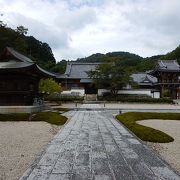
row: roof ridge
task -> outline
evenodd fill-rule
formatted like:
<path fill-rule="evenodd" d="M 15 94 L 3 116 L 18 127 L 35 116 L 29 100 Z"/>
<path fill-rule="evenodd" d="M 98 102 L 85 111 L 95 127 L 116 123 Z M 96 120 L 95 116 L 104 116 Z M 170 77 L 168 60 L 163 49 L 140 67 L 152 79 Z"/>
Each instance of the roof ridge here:
<path fill-rule="evenodd" d="M 21 62 L 26 62 L 33 63 L 33 61 L 31 59 L 24 55 L 20 53 L 14 49 L 10 47 L 6 47 L 6 48 L 13 56 L 19 60 L 23 61 Z"/>

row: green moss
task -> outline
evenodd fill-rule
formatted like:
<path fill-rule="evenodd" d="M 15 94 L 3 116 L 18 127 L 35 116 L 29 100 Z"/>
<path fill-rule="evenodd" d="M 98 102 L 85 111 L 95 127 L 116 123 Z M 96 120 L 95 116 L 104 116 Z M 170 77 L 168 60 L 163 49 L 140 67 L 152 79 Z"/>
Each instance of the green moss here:
<path fill-rule="evenodd" d="M 60 113 L 50 112 L 39 112 L 37 113 L 32 115 L 31 121 L 43 121 L 53 124 L 57 125 L 61 125 L 66 124 L 64 123 L 68 120 L 67 119 L 66 117 L 59 114 Z M 26 113 L 18 113 L 16 114 L 0 114 L 0 121 L 29 121 L 30 118 L 30 114 Z"/>
<path fill-rule="evenodd" d="M 0 121 L 28 121 L 29 119 L 30 114 L 26 113 L 18 113 L 16 114 L 0 114 Z"/>
<path fill-rule="evenodd" d="M 43 121 L 53 124 L 58 125 L 62 125 L 66 123 L 67 119 L 66 117 L 59 114 L 60 113 L 52 112 L 39 112 L 33 115 L 31 120 L 34 121 Z"/>
<path fill-rule="evenodd" d="M 171 142 L 174 140 L 172 137 L 165 133 L 161 131 L 148 127 L 141 125 L 136 123 L 136 121 L 146 120 L 148 119 L 152 119 L 157 120 L 155 119 L 172 120 L 180 120 L 180 113 L 161 113 L 143 112 L 130 112 L 122 114 L 116 116 L 117 119 L 121 122 L 130 130 L 137 136 L 141 139 L 145 141 L 154 142 L 164 143 Z"/>
<path fill-rule="evenodd" d="M 68 112 L 70 110 L 67 108 L 52 108 L 55 110 L 59 111 Z"/>

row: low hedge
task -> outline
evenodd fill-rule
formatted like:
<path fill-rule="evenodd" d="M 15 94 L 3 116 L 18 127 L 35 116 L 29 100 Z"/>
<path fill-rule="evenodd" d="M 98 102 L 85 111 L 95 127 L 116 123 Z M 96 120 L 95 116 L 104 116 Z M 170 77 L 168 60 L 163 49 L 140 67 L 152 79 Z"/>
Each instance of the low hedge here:
<path fill-rule="evenodd" d="M 83 101 L 84 99 L 84 97 L 78 96 L 62 96 L 56 97 L 48 96 L 50 97 L 46 97 L 45 100 L 53 102 L 70 102 L 79 101 Z"/>
<path fill-rule="evenodd" d="M 173 103 L 173 100 L 168 98 L 159 98 L 155 99 L 157 98 L 143 97 L 125 97 L 119 96 L 113 97 L 115 96 L 110 96 L 102 97 L 104 96 L 100 96 L 99 95 L 98 100 L 104 101 L 108 101 L 117 102 L 117 101 L 122 102 L 129 102 L 144 103 L 171 103 L 169 104 Z"/>
<path fill-rule="evenodd" d="M 180 120 L 180 113 L 162 113 L 144 112 L 129 112 L 127 113 L 121 114 L 116 116 L 117 119 L 122 123 L 137 136 L 141 139 L 145 141 L 163 143 L 172 142 L 174 139 L 172 137 L 165 133 L 161 131 L 148 127 L 135 123 L 138 121 L 150 119 L 157 120 L 155 119 L 172 120 Z"/>

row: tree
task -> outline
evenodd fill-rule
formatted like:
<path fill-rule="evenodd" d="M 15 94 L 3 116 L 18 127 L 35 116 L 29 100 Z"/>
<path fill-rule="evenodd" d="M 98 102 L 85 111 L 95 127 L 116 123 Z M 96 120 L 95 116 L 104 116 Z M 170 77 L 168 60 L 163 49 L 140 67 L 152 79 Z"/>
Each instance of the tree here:
<path fill-rule="evenodd" d="M 28 28 L 25 28 L 25 27 L 21 25 L 22 26 L 18 26 L 16 30 L 19 34 L 23 35 L 27 34 L 28 30 Z"/>
<path fill-rule="evenodd" d="M 57 92 L 57 93 L 62 92 L 62 88 L 61 88 L 60 84 L 59 84 L 52 79 L 41 79 L 39 86 L 39 88 L 42 93 L 51 94 Z"/>
<path fill-rule="evenodd" d="M 15 48 L 16 46 L 16 50 L 22 53 L 26 53 L 26 51 L 28 46 L 24 38 L 18 37 L 14 40 L 14 44 L 13 42 L 14 46 Z"/>
<path fill-rule="evenodd" d="M 97 88 L 102 88 L 109 89 L 113 95 L 117 95 L 119 89 L 121 89 L 129 83 L 130 83 L 130 79 L 129 75 L 123 66 L 119 66 L 121 65 L 117 63 L 119 62 L 113 62 L 115 63 L 110 63 L 102 64 L 98 65 L 95 71 L 92 71 L 88 72 L 89 77 L 93 79 L 93 81 L 95 84 Z"/>

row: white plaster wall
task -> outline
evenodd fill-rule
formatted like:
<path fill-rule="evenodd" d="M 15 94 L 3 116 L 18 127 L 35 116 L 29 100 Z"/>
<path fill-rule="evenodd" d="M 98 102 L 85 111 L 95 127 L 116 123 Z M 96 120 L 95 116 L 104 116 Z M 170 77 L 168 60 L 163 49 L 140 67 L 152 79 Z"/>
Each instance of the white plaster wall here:
<path fill-rule="evenodd" d="M 151 96 L 151 90 L 146 90 L 142 89 L 144 90 L 139 89 L 137 90 L 120 90 L 119 89 L 118 94 L 123 94 L 136 95 L 146 95 Z"/>
<path fill-rule="evenodd" d="M 134 90 L 120 90 L 119 89 L 118 94 L 122 94 L 137 95 L 147 95 L 153 98 L 160 98 L 160 92 L 155 92 L 151 93 L 151 90 L 147 89 L 138 89 Z M 102 93 L 109 92 L 110 92 L 110 90 L 104 89 L 98 89 L 98 95 L 100 96 L 104 94 Z"/>
<path fill-rule="evenodd" d="M 110 92 L 110 90 L 104 89 L 98 89 L 98 96 L 102 96 L 104 94 L 102 93 L 109 92 Z"/>
<path fill-rule="evenodd" d="M 78 93 L 80 97 L 81 96 L 84 96 L 85 94 L 85 90 L 81 88 L 82 89 L 76 89 L 78 88 L 74 89 L 73 89 L 66 91 L 61 92 L 62 95 L 72 95 Z"/>
<path fill-rule="evenodd" d="M 83 88 L 79 89 L 71 89 L 71 94 L 75 93 L 79 93 L 80 96 L 84 96 L 85 94 L 85 89 L 81 89 Z"/>
<path fill-rule="evenodd" d="M 152 97 L 155 98 L 160 98 L 160 92 L 154 92 L 153 94 L 152 92 Z"/>

